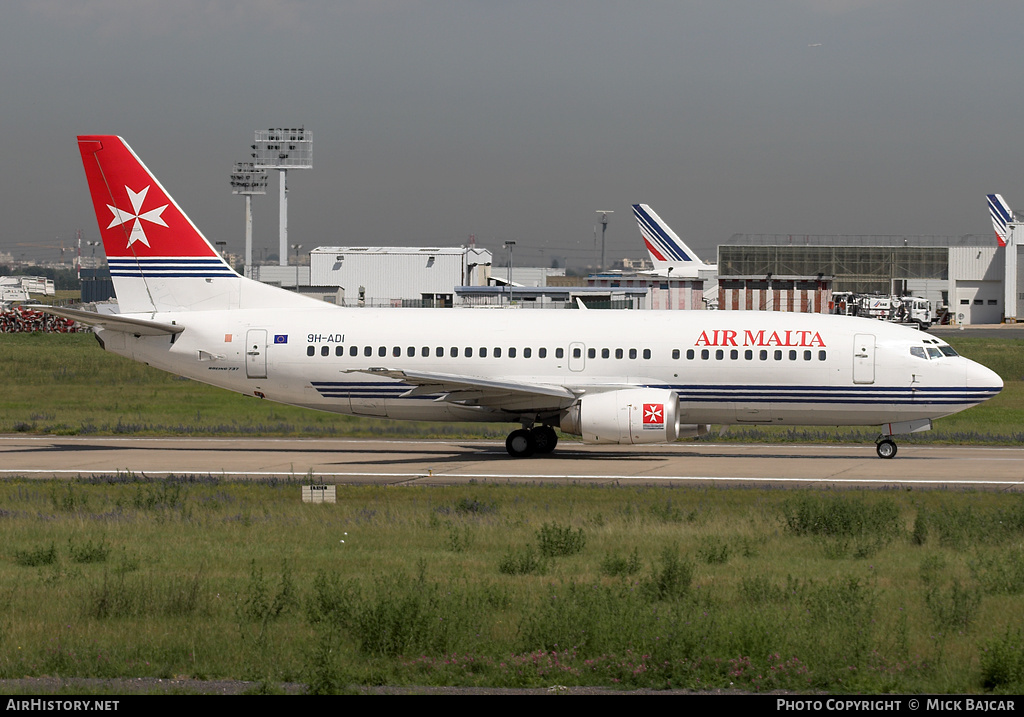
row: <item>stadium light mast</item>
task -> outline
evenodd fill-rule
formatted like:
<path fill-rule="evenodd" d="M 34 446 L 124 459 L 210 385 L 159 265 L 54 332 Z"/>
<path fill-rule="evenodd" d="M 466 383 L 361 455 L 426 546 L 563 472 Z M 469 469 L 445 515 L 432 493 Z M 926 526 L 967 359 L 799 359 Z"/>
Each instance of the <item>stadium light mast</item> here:
<path fill-rule="evenodd" d="M 254 168 L 258 170 L 275 169 L 279 171 L 280 182 L 279 187 L 279 265 L 288 266 L 287 215 L 287 169 L 312 169 L 312 132 L 301 127 L 298 128 L 274 128 L 256 131 L 252 154 Z"/>
<path fill-rule="evenodd" d="M 599 268 L 599 273 L 605 271 L 605 236 L 608 223 L 608 215 L 615 212 L 612 210 L 596 210 L 596 213 L 600 214 L 601 216 L 600 222 L 602 226 L 601 241 L 601 260 Z"/>
<path fill-rule="evenodd" d="M 246 222 L 244 268 L 244 275 L 251 278 L 252 274 L 252 196 L 266 194 L 268 176 L 265 170 L 259 170 L 255 169 L 254 163 L 235 163 L 234 170 L 231 175 L 231 185 L 233 194 L 245 196 L 245 212 Z"/>

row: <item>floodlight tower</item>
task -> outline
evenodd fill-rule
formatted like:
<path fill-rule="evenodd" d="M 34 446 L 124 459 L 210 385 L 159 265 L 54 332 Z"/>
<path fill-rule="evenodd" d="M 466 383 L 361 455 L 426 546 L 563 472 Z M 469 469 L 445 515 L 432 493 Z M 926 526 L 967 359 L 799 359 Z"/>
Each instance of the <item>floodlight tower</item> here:
<path fill-rule="evenodd" d="M 246 223 L 244 273 L 246 277 L 251 277 L 252 273 L 252 196 L 266 194 L 268 179 L 267 171 L 255 169 L 254 163 L 235 163 L 231 179 L 232 193 L 245 196 L 245 211 Z"/>
<path fill-rule="evenodd" d="M 298 128 L 272 128 L 265 131 L 259 129 L 255 133 L 255 142 L 252 146 L 255 169 L 262 170 L 275 169 L 279 171 L 280 182 L 279 201 L 280 206 L 279 223 L 279 264 L 286 267 L 288 260 L 287 220 L 287 169 L 312 169 L 312 133 L 302 127 Z"/>
<path fill-rule="evenodd" d="M 615 212 L 612 210 L 596 210 L 596 212 L 602 216 L 600 220 L 602 227 L 601 242 L 601 260 L 599 270 L 602 273 L 605 269 L 605 236 L 608 223 L 608 215 Z"/>

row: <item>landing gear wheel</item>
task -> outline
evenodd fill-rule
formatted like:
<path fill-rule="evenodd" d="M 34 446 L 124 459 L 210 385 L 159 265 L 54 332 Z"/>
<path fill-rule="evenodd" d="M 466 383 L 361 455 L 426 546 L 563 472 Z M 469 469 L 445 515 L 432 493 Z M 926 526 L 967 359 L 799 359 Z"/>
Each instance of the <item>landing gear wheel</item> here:
<path fill-rule="evenodd" d="M 890 439 L 885 439 L 876 443 L 876 452 L 879 457 L 885 459 L 891 459 L 897 454 L 897 445 Z"/>
<path fill-rule="evenodd" d="M 556 446 L 558 441 L 558 435 L 552 427 L 545 425 L 541 425 L 530 430 L 530 438 L 533 444 L 535 453 L 540 454 L 548 454 L 552 452 Z"/>
<path fill-rule="evenodd" d="M 509 455 L 517 458 L 524 457 L 528 457 L 534 453 L 535 449 L 534 441 L 531 438 L 530 430 L 522 429 L 518 429 L 510 433 L 506 440 L 506 449 Z"/>

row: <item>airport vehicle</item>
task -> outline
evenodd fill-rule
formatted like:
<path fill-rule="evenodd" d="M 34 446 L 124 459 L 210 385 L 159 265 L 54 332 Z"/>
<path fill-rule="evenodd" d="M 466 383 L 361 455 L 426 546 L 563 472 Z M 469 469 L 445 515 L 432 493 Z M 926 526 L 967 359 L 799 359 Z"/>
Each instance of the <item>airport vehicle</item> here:
<path fill-rule="evenodd" d="M 891 436 L 930 428 L 932 420 L 970 407 L 999 393 L 1003 383 L 994 372 L 965 358 L 939 340 L 913 330 L 864 319 L 796 313 L 596 310 L 557 311 L 341 308 L 244 278 L 230 268 L 125 142 L 117 136 L 81 136 L 78 142 L 121 314 L 112 316 L 59 308 L 45 310 L 90 324 L 104 349 L 200 381 L 263 399 L 347 414 L 436 421 L 519 422 L 505 442 L 510 456 L 550 453 L 558 440 L 555 426 L 590 443 L 632 444 L 663 443 L 707 431 L 707 424 L 880 425 L 877 455 L 890 459 L 897 451 Z"/>
<path fill-rule="evenodd" d="M 837 315 L 858 316 L 910 326 L 916 328 L 927 329 L 934 321 L 931 302 L 923 297 L 870 294 L 861 294 L 853 292 L 833 292 L 830 312 Z"/>

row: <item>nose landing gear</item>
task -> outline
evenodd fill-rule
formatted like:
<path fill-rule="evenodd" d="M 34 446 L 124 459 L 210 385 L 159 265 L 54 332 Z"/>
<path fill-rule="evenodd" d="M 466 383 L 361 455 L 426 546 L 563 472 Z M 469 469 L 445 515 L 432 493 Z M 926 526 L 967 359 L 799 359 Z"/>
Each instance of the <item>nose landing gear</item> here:
<path fill-rule="evenodd" d="M 889 438 L 882 438 L 876 442 L 876 450 L 878 457 L 885 459 L 892 459 L 897 453 L 898 448 L 895 442 Z"/>

